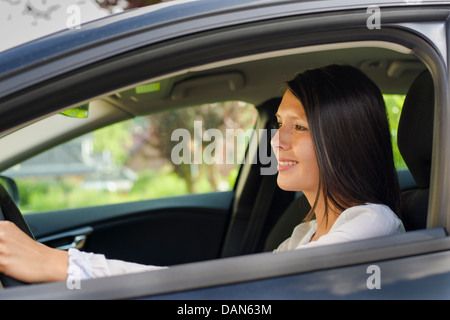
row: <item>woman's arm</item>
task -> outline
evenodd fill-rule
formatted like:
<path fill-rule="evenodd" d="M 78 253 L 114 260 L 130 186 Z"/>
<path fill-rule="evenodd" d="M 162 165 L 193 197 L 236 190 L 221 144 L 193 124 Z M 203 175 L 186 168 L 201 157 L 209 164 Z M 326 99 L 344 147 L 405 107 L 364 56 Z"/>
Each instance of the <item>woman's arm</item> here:
<path fill-rule="evenodd" d="M 121 275 L 140 272 L 165 269 L 168 267 L 163 267 L 151 265 L 146 265 L 114 259 L 107 259 L 104 255 L 87 252 L 83 252 L 76 249 L 69 249 L 69 272 L 71 277 L 75 279 L 78 277 L 80 280 L 100 278 L 110 276 Z"/>
<path fill-rule="evenodd" d="M 117 260 L 106 259 L 104 255 L 91 253 L 82 252 L 75 249 L 70 249 L 69 252 L 48 247 L 32 239 L 18 228 L 14 223 L 7 221 L 0 221 L 0 272 L 18 280 L 29 283 L 44 282 L 63 281 L 67 280 L 69 271 L 72 277 L 79 277 L 80 280 L 132 273 L 145 271 L 165 269 L 167 267 L 150 266 Z"/>
<path fill-rule="evenodd" d="M 50 248 L 32 239 L 18 228 L 14 223 L 7 221 L 0 221 L 0 272 L 21 281 L 31 283 L 41 282 L 64 281 L 67 279 L 67 271 L 69 260 L 67 251 Z"/>

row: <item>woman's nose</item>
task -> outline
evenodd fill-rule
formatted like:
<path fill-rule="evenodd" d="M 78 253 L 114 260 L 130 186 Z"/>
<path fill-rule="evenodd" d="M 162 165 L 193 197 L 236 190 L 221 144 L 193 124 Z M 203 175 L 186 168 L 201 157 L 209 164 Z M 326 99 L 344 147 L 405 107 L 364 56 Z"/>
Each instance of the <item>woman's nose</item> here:
<path fill-rule="evenodd" d="M 274 136 L 271 140 L 271 145 L 274 150 L 281 149 L 287 149 L 289 144 L 288 143 L 288 138 L 286 134 L 286 133 L 283 132 L 282 128 L 283 127 L 279 128 Z"/>
<path fill-rule="evenodd" d="M 277 130 L 275 134 L 271 140 L 271 145 L 274 150 L 278 150 L 279 146 L 279 130 Z"/>

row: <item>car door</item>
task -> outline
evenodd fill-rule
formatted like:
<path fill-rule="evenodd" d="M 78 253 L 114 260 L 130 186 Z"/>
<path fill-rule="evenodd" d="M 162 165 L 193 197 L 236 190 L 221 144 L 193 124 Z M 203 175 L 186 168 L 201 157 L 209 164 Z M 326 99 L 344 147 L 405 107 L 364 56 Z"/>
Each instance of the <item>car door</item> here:
<path fill-rule="evenodd" d="M 63 249 L 74 247 L 85 251 L 105 254 L 108 258 L 119 259 L 145 264 L 160 265 L 169 265 L 215 258 L 219 256 L 223 236 L 227 225 L 229 209 L 233 199 L 233 191 L 224 192 L 136 202 L 129 204 L 119 204 L 68 210 L 62 210 L 25 215 L 26 220 L 38 240 L 50 246 Z"/>

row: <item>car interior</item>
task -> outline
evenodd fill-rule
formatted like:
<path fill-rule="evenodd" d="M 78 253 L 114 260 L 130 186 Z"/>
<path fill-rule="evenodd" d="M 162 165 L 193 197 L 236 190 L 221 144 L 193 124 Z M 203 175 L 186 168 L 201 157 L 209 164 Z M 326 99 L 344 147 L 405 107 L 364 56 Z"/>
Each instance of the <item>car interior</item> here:
<path fill-rule="evenodd" d="M 329 44 L 257 54 L 199 66 L 109 92 L 89 101 L 89 118 L 77 119 L 55 115 L 42 119 L 2 137 L 0 141 L 0 148 L 9 152 L 0 154 L 1 172 L 6 170 L 38 153 L 95 129 L 138 116 L 156 113 L 161 111 L 226 100 L 244 101 L 257 107 L 259 117 L 256 129 L 270 129 L 274 115 L 283 93 L 283 83 L 302 70 L 334 63 L 354 65 L 375 81 L 384 94 L 406 94 L 398 130 L 398 146 L 408 168 L 399 170 L 398 174 L 404 198 L 403 221 L 407 230 L 426 229 L 433 131 L 434 89 L 432 78 L 426 67 L 409 49 L 399 45 L 380 41 L 356 42 Z M 310 205 L 301 193 L 283 191 L 276 186 L 276 175 L 260 175 L 260 169 L 265 165 L 248 161 L 241 166 L 236 185 L 226 198 L 199 196 L 190 199 L 189 216 L 186 212 L 182 224 L 196 214 L 196 201 L 207 202 L 220 213 L 216 230 L 212 220 L 194 221 L 198 228 L 210 228 L 217 238 L 211 248 L 203 247 L 208 254 L 196 256 L 193 250 L 183 249 L 179 251 L 168 245 L 148 254 L 167 256 L 172 258 L 151 259 L 141 258 L 135 253 L 143 247 L 130 249 L 122 238 L 132 238 L 133 232 L 145 232 L 143 227 L 133 231 L 140 222 L 132 219 L 143 216 L 145 210 L 137 210 L 135 215 L 126 217 L 126 223 L 122 223 L 119 212 L 113 218 L 103 213 L 94 218 L 95 213 L 76 211 L 78 222 L 67 226 L 70 214 L 54 220 L 55 213 L 48 213 L 24 215 L 32 232 L 37 239 L 74 229 L 93 225 L 95 230 L 104 230 L 105 238 L 91 236 L 86 248 L 94 251 L 107 250 L 110 257 L 157 264 L 175 264 L 205 259 L 226 257 L 274 250 L 286 238 L 309 211 Z M 187 200 L 159 201 L 158 210 L 153 210 L 154 219 L 149 224 L 154 232 L 153 242 L 165 235 L 164 226 L 169 226 L 174 220 L 164 220 L 165 206 L 184 206 Z M 137 94 L 136 87 L 157 83 L 159 89 Z M 192 247 L 205 243 L 205 239 L 199 234 Z M 118 231 L 120 238 L 115 241 L 110 240 Z M 256 155 L 248 152 L 246 156 L 249 160 Z M 116 245 L 120 250 L 106 249 Z M 219 201 L 223 201 L 223 210 L 219 208 Z M 39 222 L 44 218 L 52 223 Z M 123 231 L 124 224 L 130 231 Z M 14 141 L 25 141 L 20 145 Z M 120 205 L 126 211 L 127 205 Z"/>

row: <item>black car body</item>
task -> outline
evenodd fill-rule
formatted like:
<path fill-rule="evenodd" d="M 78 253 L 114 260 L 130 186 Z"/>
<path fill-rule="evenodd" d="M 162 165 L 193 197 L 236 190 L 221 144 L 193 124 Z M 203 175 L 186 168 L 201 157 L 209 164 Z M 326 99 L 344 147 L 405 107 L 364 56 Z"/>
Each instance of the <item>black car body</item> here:
<path fill-rule="evenodd" d="M 145 263 L 171 266 L 165 270 L 83 281 L 80 289 L 70 288 L 67 283 L 53 283 L 6 288 L 0 292 L 0 299 L 337 299 L 446 299 L 450 297 L 450 239 L 447 235 L 450 225 L 450 140 L 448 43 L 450 3 L 443 1 L 332 1 L 205 1 L 172 2 L 122 13 L 83 25 L 80 29 L 63 31 L 0 53 L 0 119 L 1 143 L 0 170 L 4 171 L 42 151 L 103 126 L 160 110 L 230 99 L 245 101 L 256 105 L 259 113 L 257 129 L 267 129 L 280 95 L 280 84 L 301 69 L 332 63 L 345 63 L 357 66 L 372 77 L 384 93 L 406 94 L 414 80 L 422 71 L 428 70 L 433 79 L 434 99 L 429 108 L 434 109 L 430 183 L 419 187 L 406 170 L 399 175 L 404 192 L 421 188 L 429 198 L 419 213 L 425 222 L 404 234 L 312 249 L 272 254 L 273 245 L 289 235 L 297 221 L 282 215 L 299 195 L 279 190 L 276 186 L 276 175 L 260 175 L 263 164 L 243 163 L 236 185 L 231 191 L 68 210 L 64 213 L 51 211 L 23 215 L 36 239 L 43 242 L 83 235 L 89 237 L 83 250 L 105 253 L 109 257 Z M 25 143 L 19 134 L 48 116 L 95 98 L 105 96 L 111 105 L 86 123 L 36 138 L 35 142 Z M 112 101 L 115 92 L 125 92 L 136 85 L 159 80 L 169 83 L 170 88 L 145 103 Z M 179 83 L 192 93 L 179 96 L 173 94 Z M 284 225 L 283 231 L 274 231 L 280 223 Z M 371 285 L 376 276 L 381 286 Z"/>

